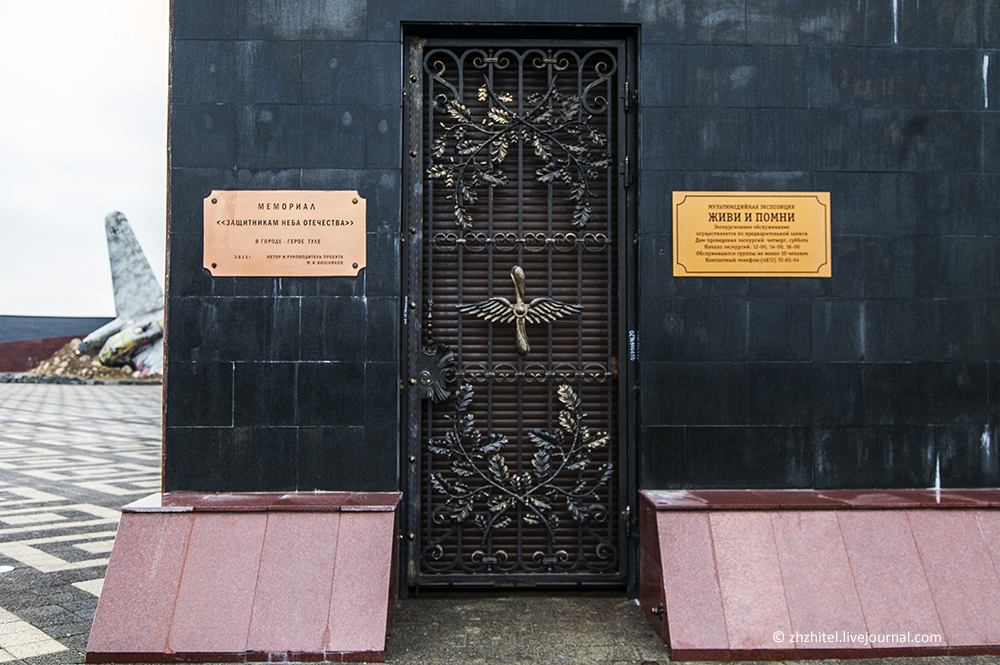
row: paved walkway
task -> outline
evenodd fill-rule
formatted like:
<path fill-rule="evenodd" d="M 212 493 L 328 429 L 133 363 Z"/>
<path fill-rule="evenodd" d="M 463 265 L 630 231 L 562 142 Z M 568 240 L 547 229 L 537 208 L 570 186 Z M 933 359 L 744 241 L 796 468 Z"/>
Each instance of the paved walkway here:
<path fill-rule="evenodd" d="M 160 461 L 160 385 L 92 385 L 0 384 L 0 572 L 0 662 L 19 660 L 34 663 L 81 663 L 118 522 L 120 506 L 159 489 Z"/>
<path fill-rule="evenodd" d="M 0 661 L 35 664 L 81 663 L 122 505 L 159 489 L 160 457 L 160 385 L 84 385 L 0 384 Z M 670 662 L 666 650 L 633 602 L 614 592 L 501 592 L 427 593 L 402 601 L 386 649 L 387 662 L 403 665 L 450 665 L 620 663 L 651 665 Z M 1000 663 L 999 657 L 842 661 L 872 665 L 981 665 Z"/>

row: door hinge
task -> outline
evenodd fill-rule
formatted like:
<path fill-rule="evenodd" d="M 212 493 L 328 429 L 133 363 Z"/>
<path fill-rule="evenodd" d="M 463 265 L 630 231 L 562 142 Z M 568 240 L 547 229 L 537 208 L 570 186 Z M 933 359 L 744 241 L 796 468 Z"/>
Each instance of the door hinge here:
<path fill-rule="evenodd" d="M 630 81 L 627 77 L 624 84 L 624 108 L 625 112 L 629 112 L 634 107 L 638 106 L 638 91 L 636 86 L 632 86 Z"/>
<path fill-rule="evenodd" d="M 637 534 L 637 520 L 631 513 L 630 506 L 626 506 L 621 517 L 626 539 L 630 538 Z"/>
<path fill-rule="evenodd" d="M 620 168 L 620 172 L 623 182 L 626 187 L 632 185 L 632 173 L 629 156 L 626 155 Z"/>

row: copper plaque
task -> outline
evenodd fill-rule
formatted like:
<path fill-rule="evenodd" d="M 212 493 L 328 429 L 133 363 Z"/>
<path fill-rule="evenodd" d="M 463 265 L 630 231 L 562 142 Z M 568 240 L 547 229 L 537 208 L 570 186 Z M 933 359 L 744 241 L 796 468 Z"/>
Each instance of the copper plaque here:
<path fill-rule="evenodd" d="M 801 277 L 831 277 L 830 192 L 673 192 L 674 276 Z"/>
<path fill-rule="evenodd" d="M 355 276 L 366 264 L 366 202 L 354 191 L 310 191 L 281 190 L 277 191 L 213 191 L 204 201 L 204 267 L 215 276 Z"/>

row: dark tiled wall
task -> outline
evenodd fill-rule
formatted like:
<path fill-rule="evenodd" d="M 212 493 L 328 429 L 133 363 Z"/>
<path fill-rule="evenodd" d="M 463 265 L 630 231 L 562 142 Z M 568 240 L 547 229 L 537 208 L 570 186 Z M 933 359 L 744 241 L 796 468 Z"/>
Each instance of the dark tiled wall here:
<path fill-rule="evenodd" d="M 889 0 L 580 0 L 572 3 L 541 0 L 174 0 L 171 117 L 171 201 L 165 487 L 174 490 L 397 489 L 400 269 L 402 24 L 541 22 L 625 26 L 638 34 L 640 107 L 638 300 L 640 348 L 637 448 L 641 487 L 888 487 L 932 485 L 940 462 L 942 486 L 996 485 L 1000 479 L 997 423 L 1000 418 L 1000 266 L 1000 4 L 991 0 L 929 0 L 916 4 Z M 201 200 L 213 189 L 300 189 L 357 189 L 368 201 L 368 268 L 357 278 L 212 278 L 201 269 Z M 672 278 L 670 197 L 673 190 L 821 190 L 833 195 L 833 278 L 829 279 Z M 985 56 L 992 61 L 984 88 Z"/>
<path fill-rule="evenodd" d="M 938 469 L 944 487 L 995 485 L 1000 481 L 997 417 L 1000 334 L 1000 172 L 997 157 L 1000 100 L 996 72 L 1000 7 L 989 1 L 898 2 L 894 22 L 892 0 L 788 2 L 777 0 L 723 0 L 706 3 L 636 3 L 642 24 L 641 83 L 640 331 L 641 335 L 640 487 L 925 487 L 934 485 Z M 670 196 L 673 190 L 811 190 L 832 192 L 833 277 L 829 279 L 671 278 Z M 984 56 L 989 56 L 991 72 L 984 89 Z"/>

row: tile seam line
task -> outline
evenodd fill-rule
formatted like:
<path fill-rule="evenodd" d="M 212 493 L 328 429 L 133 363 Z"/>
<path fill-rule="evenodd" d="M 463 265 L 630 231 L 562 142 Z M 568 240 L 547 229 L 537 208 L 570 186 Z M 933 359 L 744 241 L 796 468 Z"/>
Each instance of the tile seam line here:
<path fill-rule="evenodd" d="M 997 564 L 985 535 L 980 518 L 980 514 L 985 511 L 978 510 L 974 511 L 974 515 L 979 533 L 987 552 L 994 574 L 1000 584 L 1000 572 L 997 568 Z"/>
<path fill-rule="evenodd" d="M 843 543 L 849 569 L 851 574 L 852 582 L 864 623 L 866 634 L 870 634 L 871 630 L 867 616 L 866 616 L 864 604 L 861 600 L 854 568 L 849 549 L 847 544 L 847 540 L 844 535 L 841 520 L 841 511 L 835 511 L 837 520 L 838 531 L 842 542 Z"/>
<path fill-rule="evenodd" d="M 171 610 L 170 622 L 168 626 L 164 648 L 164 653 L 171 653 L 170 648 L 170 642 L 176 615 L 176 607 L 187 563 L 187 559 L 194 522 L 194 515 L 189 513 L 185 515 L 188 520 L 188 525 L 187 536 L 185 540 L 183 560 L 178 578 Z"/>
<path fill-rule="evenodd" d="M 714 538 L 714 529 L 711 518 L 712 511 L 706 511 L 706 520 L 708 527 L 708 533 L 712 554 L 714 574 L 720 594 L 720 606 L 726 632 L 727 646 L 727 651 L 732 651 L 732 644 L 723 594 L 721 575 L 719 568 L 718 560 Z"/>
<path fill-rule="evenodd" d="M 337 562 L 337 553 L 339 550 L 339 542 L 343 518 L 343 512 L 337 513 L 336 524 L 336 536 L 333 543 L 334 550 L 333 563 L 333 568 L 330 574 L 330 580 L 327 606 L 327 615 L 324 633 L 328 633 L 330 629 L 330 623 L 332 615 L 332 609 L 334 601 L 334 593 L 336 577 L 338 569 Z M 325 651 L 330 647 L 330 638 L 328 635 L 326 641 L 322 646 Z"/>
<path fill-rule="evenodd" d="M 244 654 L 248 652 L 250 643 L 249 638 L 253 625 L 254 615 L 254 611 L 257 601 L 260 575 L 267 538 L 268 529 L 271 515 L 269 513 L 265 513 L 264 529 L 258 554 L 257 568 L 254 580 L 254 591 L 250 606 L 250 613 L 248 619 L 245 637 L 243 643 L 243 648 Z"/>
<path fill-rule="evenodd" d="M 923 575 L 928 588 L 935 611 L 936 616 L 940 626 L 942 635 L 946 642 L 946 648 L 951 646 L 944 623 L 942 620 L 935 593 L 930 581 L 919 543 L 918 543 L 914 534 L 914 526 L 912 520 L 912 511 L 906 511 L 908 529 L 915 548 L 917 553 Z"/>
<path fill-rule="evenodd" d="M 775 550 L 775 554 L 781 580 L 783 596 L 785 604 L 785 608 L 788 619 L 788 624 L 793 633 L 798 629 L 793 623 L 790 606 L 788 600 L 788 591 L 783 568 L 781 561 L 781 556 L 778 544 L 773 519 L 776 511 L 768 511 L 768 524 L 771 532 L 772 540 Z M 797 646 L 793 646 L 794 651 L 798 651 Z"/>

